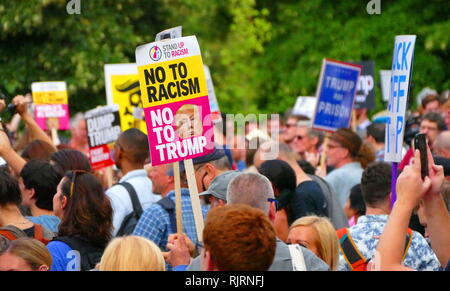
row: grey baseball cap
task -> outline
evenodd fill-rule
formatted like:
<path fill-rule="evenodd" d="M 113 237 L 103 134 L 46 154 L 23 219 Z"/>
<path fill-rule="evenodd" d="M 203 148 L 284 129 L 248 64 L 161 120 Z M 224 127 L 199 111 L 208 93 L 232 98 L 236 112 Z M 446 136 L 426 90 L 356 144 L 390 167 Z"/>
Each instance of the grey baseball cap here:
<path fill-rule="evenodd" d="M 219 175 L 213 179 L 208 189 L 205 191 L 199 194 L 200 196 L 211 195 L 215 197 L 216 198 L 226 201 L 227 192 L 227 188 L 231 180 L 242 173 L 243 172 L 235 171 L 228 171 Z"/>

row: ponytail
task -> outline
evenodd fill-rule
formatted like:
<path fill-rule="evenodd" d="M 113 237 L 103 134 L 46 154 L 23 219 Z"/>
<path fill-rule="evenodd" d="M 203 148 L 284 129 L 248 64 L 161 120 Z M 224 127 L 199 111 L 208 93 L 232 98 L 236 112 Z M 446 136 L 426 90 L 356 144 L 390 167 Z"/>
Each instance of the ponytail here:
<path fill-rule="evenodd" d="M 356 160 L 360 163 L 362 168 L 365 169 L 368 165 L 374 161 L 375 161 L 376 155 L 375 150 L 372 145 L 370 145 L 366 140 L 361 146 L 359 150 L 357 157 L 356 155 Z"/>

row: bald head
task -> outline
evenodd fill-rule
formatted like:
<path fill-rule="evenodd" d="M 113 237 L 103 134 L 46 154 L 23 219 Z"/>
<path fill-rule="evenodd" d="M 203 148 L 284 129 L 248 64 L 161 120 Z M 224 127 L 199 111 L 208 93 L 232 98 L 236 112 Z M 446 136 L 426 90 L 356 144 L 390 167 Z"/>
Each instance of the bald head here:
<path fill-rule="evenodd" d="M 436 139 L 433 146 L 433 151 L 435 155 L 447 158 L 450 158 L 450 131 L 445 131 L 441 133 L 440 133 Z"/>
<path fill-rule="evenodd" d="M 121 133 L 117 140 L 117 144 L 121 147 L 125 157 L 131 164 L 144 164 L 146 159 L 149 154 L 149 149 L 147 137 L 144 133 L 139 130 L 135 128 L 131 128 Z"/>
<path fill-rule="evenodd" d="M 227 204 L 244 204 L 261 210 L 268 215 L 270 207 L 270 204 L 267 199 L 270 198 L 274 199 L 274 193 L 272 188 L 271 183 L 266 177 L 260 174 L 256 173 L 244 173 L 239 175 L 232 180 L 228 186 L 227 193 Z"/>

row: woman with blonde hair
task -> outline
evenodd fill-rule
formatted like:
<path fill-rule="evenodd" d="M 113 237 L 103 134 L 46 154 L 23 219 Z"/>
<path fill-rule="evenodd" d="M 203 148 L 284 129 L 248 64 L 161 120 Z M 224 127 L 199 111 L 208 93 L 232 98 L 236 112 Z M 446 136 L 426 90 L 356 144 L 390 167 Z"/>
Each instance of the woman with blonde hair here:
<path fill-rule="evenodd" d="M 0 253 L 0 271 L 48 271 L 52 263 L 52 258 L 50 253 L 44 244 L 38 240 L 26 237 L 22 237 L 12 241 L 6 249 Z"/>
<path fill-rule="evenodd" d="M 99 271 L 165 271 L 165 263 L 163 255 L 159 248 L 151 241 L 145 238 L 137 236 L 125 236 L 113 239 L 106 248 L 98 267 Z"/>
<path fill-rule="evenodd" d="M 339 259 L 339 245 L 338 238 L 336 234 L 336 231 L 329 220 L 325 217 L 311 216 L 306 216 L 296 220 L 290 227 L 287 241 L 291 244 L 299 244 L 307 248 L 314 253 L 326 263 L 329 265 L 331 270 L 337 270 Z"/>

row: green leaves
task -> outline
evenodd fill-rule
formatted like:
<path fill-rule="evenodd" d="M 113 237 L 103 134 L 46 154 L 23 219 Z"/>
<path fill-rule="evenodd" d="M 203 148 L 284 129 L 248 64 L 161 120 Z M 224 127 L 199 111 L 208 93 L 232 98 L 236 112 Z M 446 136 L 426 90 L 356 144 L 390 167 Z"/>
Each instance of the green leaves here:
<path fill-rule="evenodd" d="M 138 45 L 152 41 L 157 31 L 183 24 L 183 35 L 196 35 L 200 43 L 204 62 L 210 67 L 218 100 L 222 111 L 226 113 L 277 113 L 293 106 L 297 95 L 314 95 L 322 59 L 326 57 L 342 60 L 375 60 L 377 71 L 391 67 L 394 38 L 396 34 L 417 34 L 413 79 L 413 96 L 426 86 L 442 91 L 450 87 L 448 63 L 450 40 L 450 22 L 448 18 L 450 7 L 445 0 L 430 1 L 424 6 L 422 0 L 382 1 L 381 15 L 370 15 L 365 11 L 368 1 L 286 0 L 148 0 L 144 1 L 132 0 L 81 0 L 81 14 L 68 15 L 66 11 L 67 0 L 29 0 L 11 1 L 1 0 L 0 5 L 0 76 L 0 89 L 12 96 L 30 91 L 30 82 L 39 81 L 64 80 L 68 82 L 71 112 L 83 111 L 106 102 L 103 65 L 109 63 L 134 62 L 134 51 Z M 378 110 L 386 106 L 378 102 Z M 376 97 L 382 99 L 379 89 Z"/>

